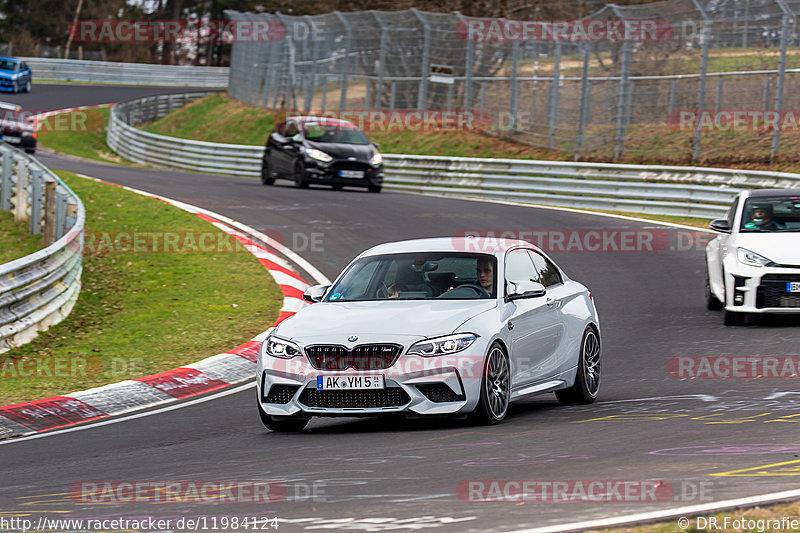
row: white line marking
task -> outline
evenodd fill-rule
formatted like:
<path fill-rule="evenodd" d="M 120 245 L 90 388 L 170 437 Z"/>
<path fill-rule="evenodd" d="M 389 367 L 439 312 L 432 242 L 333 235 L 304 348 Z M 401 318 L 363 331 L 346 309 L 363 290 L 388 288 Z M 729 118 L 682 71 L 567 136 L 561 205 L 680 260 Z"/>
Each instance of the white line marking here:
<path fill-rule="evenodd" d="M 117 418 L 108 419 L 48 432 L 35 434 L 30 436 L 0 440 L 0 445 L 6 445 L 41 438 L 108 425 L 116 423 L 158 414 L 212 400 L 240 392 L 256 385 L 254 381 L 249 383 L 221 391 L 208 396 L 169 406 L 155 410 Z"/>

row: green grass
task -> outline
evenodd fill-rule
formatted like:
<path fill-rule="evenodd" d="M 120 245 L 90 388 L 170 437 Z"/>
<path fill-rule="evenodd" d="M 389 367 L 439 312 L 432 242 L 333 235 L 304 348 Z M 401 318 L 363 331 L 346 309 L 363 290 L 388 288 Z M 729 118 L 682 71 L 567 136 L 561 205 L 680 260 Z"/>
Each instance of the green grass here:
<path fill-rule="evenodd" d="M 84 201 L 87 215 L 81 296 L 69 317 L 27 344 L 0 355 L 0 405 L 42 398 L 171 369 L 227 350 L 251 338 L 274 323 L 283 300 L 280 290 L 257 259 L 245 251 L 238 253 L 142 253 L 113 251 L 97 245 L 98 241 L 90 236 L 124 231 L 124 235 L 171 232 L 200 232 L 211 234 L 214 241 L 221 232 L 201 219 L 162 202 L 64 172 L 57 172 Z M 36 368 L 37 359 L 42 375 L 24 376 Z"/>
<path fill-rule="evenodd" d="M 106 144 L 106 137 L 110 106 L 64 113 L 48 118 L 39 128 L 38 143 L 42 146 L 66 154 L 101 162 L 121 164 L 129 166 L 139 166 L 115 154 Z"/>
<path fill-rule="evenodd" d="M 41 235 L 31 235 L 29 232 L 29 222 L 16 222 L 12 213 L 8 212 L 0 211 L 0 265 L 25 256 L 44 248 L 43 239 Z"/>

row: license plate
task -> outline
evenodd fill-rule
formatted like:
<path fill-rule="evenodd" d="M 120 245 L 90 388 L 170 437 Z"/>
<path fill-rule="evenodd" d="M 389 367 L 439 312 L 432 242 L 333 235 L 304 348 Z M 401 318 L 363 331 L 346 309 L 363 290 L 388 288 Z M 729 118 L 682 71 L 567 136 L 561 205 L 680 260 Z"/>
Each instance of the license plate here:
<path fill-rule="evenodd" d="M 341 170 L 339 174 L 340 174 L 340 177 L 347 178 L 363 178 L 364 176 L 364 171 L 346 170 Z"/>
<path fill-rule="evenodd" d="M 787 282 L 786 285 L 786 292 L 789 293 L 800 293 L 800 282 Z"/>
<path fill-rule="evenodd" d="M 14 144 L 19 144 L 21 141 L 20 137 L 3 136 L 0 139 L 2 141 Z"/>
<path fill-rule="evenodd" d="M 342 390 L 365 389 L 384 389 L 383 375 L 334 376 L 328 375 L 321 375 L 317 377 L 317 390 Z"/>

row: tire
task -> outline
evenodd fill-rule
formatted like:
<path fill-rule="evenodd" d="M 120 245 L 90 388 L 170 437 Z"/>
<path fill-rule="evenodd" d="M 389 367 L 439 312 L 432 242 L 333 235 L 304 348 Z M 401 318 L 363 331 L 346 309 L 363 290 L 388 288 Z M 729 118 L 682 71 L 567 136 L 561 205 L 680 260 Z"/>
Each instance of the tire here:
<path fill-rule="evenodd" d="M 262 160 L 261 177 L 261 181 L 263 185 L 272 185 L 275 183 L 275 179 L 276 178 L 272 177 L 268 162 L 266 158 Z"/>
<path fill-rule="evenodd" d="M 339 184 L 334 184 L 336 185 L 332 185 L 332 189 L 336 191 L 338 191 L 342 190 L 343 186 Z"/>
<path fill-rule="evenodd" d="M 305 166 L 302 160 L 297 159 L 294 164 L 293 172 L 293 176 L 295 184 L 298 188 L 308 188 L 308 183 L 306 177 L 306 171 Z"/>
<path fill-rule="evenodd" d="M 275 432 L 297 432 L 302 430 L 308 423 L 310 419 L 290 416 L 282 416 L 274 417 L 264 413 L 257 398 L 257 407 L 262 423 L 268 429 Z"/>
<path fill-rule="evenodd" d="M 593 326 L 587 326 L 582 337 L 575 382 L 572 387 L 554 392 L 560 403 L 566 405 L 591 404 L 595 401 L 599 392 L 601 381 L 601 358 L 602 348 L 598 334 Z"/>
<path fill-rule="evenodd" d="M 24 92 L 28 93 L 31 91 L 32 85 L 30 79 L 28 82 L 27 80 L 24 90 Z"/>
<path fill-rule="evenodd" d="M 710 281 L 707 273 L 706 275 L 705 284 L 705 294 L 706 306 L 708 310 L 713 310 L 717 311 L 723 309 L 724 305 L 712 292 L 710 286 Z"/>
<path fill-rule="evenodd" d="M 487 425 L 499 424 L 507 415 L 510 396 L 510 369 L 507 355 L 500 344 L 496 342 L 491 345 L 483 366 L 480 397 L 478 404 L 471 415 L 476 422 Z"/>
<path fill-rule="evenodd" d="M 370 185 L 368 188 L 369 192 L 374 193 L 380 193 L 382 189 L 382 186 L 378 185 Z"/>
<path fill-rule="evenodd" d="M 725 310 L 724 315 L 724 326 L 741 326 L 744 322 L 747 313 L 734 312 Z"/>

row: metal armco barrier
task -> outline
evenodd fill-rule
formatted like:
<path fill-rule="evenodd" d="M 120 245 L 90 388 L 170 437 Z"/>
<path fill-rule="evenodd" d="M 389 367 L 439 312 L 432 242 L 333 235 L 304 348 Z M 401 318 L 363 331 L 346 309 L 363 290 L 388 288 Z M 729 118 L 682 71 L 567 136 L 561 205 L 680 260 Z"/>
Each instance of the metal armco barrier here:
<path fill-rule="evenodd" d="M 2 162 L 0 173 L 0 209 L 12 212 L 17 220 L 28 221 L 31 234 L 43 233 L 47 246 L 43 249 L 0 266 L 0 353 L 30 341 L 37 333 L 61 321 L 69 314 L 77 299 L 81 286 L 80 277 L 82 269 L 82 243 L 85 219 L 84 205 L 74 192 L 46 167 L 34 158 L 0 143 L 0 155 Z"/>
<path fill-rule="evenodd" d="M 34 84 L 39 80 L 46 80 L 135 85 L 150 85 L 223 88 L 228 86 L 229 67 L 182 66 L 79 60 L 28 57 L 22 58 L 32 67 Z"/>
<path fill-rule="evenodd" d="M 723 216 L 734 196 L 743 188 L 800 187 L 800 174 L 715 168 L 543 161 L 384 154 L 386 189 L 434 195 L 512 201 L 521 203 L 666 215 L 711 218 Z M 230 175 L 259 177 L 263 147 L 247 145 L 213 143 L 181 139 L 144 132 L 135 127 L 145 116 L 158 117 L 192 95 L 172 95 L 147 98 L 118 104 L 112 108 L 107 138 L 108 145 L 119 154 L 137 163 Z"/>

